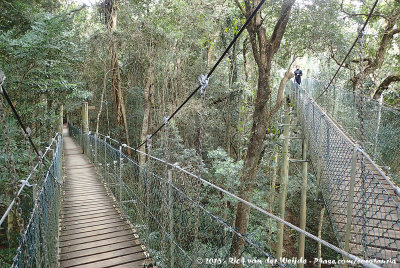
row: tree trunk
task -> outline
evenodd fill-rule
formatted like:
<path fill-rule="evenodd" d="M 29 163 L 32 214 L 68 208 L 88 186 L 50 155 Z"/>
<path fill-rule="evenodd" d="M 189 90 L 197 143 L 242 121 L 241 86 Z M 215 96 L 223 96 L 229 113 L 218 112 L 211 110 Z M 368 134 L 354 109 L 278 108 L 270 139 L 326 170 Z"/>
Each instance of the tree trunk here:
<path fill-rule="evenodd" d="M 276 23 L 271 38 L 267 38 L 267 32 L 260 14 L 258 13 L 247 28 L 254 57 L 258 67 L 258 80 L 252 128 L 246 156 L 240 182 L 239 196 L 247 201 L 251 202 L 252 200 L 259 160 L 266 131 L 273 113 L 282 105 L 282 100 L 278 98 L 274 108 L 270 109 L 267 105 L 271 94 L 270 79 L 271 63 L 274 56 L 278 50 L 289 19 L 291 9 L 295 0 L 287 0 L 283 2 L 279 17 Z M 247 232 L 250 212 L 250 207 L 240 202 L 237 207 L 235 227 L 239 233 L 244 234 Z M 242 252 L 244 247 L 244 242 L 239 236 L 235 236 L 232 243 L 231 252 L 232 257 L 240 258 Z M 245 0 L 245 11 L 236 0 L 241 10 L 248 17 L 260 1 L 259 0 L 249 1 Z M 281 83 L 279 90 L 282 90 L 282 94 L 277 94 L 281 99 L 285 83 Z M 288 80 L 287 75 L 282 79 Z M 241 263 L 237 266 L 241 267 Z"/>
<path fill-rule="evenodd" d="M 125 127 L 124 130 L 126 139 L 126 143 L 129 147 L 130 144 L 129 139 L 129 134 L 126 116 L 126 110 L 121 85 L 120 71 L 118 63 L 118 42 L 114 39 L 113 34 L 117 29 L 117 12 L 118 8 L 117 4 L 118 0 L 105 0 L 105 15 L 107 27 L 110 37 L 109 49 L 111 68 L 111 86 L 113 94 L 114 105 L 116 110 L 116 119 L 117 125 Z"/>
<path fill-rule="evenodd" d="M 151 62 L 150 65 L 148 69 L 147 79 L 146 84 L 144 90 L 144 108 L 142 128 L 141 134 L 141 138 L 140 140 L 142 141 L 146 140 L 146 136 L 152 133 L 152 117 L 154 105 L 154 66 Z M 140 153 L 139 158 L 139 163 L 140 165 L 144 165 L 146 161 L 146 156 Z M 149 61 L 152 62 L 153 60 Z"/>

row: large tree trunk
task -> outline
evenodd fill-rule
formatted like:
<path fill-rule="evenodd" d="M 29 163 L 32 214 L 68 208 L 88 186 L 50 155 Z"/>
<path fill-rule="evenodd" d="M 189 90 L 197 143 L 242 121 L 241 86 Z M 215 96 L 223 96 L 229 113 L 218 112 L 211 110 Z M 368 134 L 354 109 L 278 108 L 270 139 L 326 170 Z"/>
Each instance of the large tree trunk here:
<path fill-rule="evenodd" d="M 143 141 L 146 140 L 146 136 L 150 134 L 152 134 L 152 117 L 154 105 L 154 65 L 152 64 L 153 60 L 152 58 L 150 62 L 150 64 L 147 75 L 147 79 L 146 84 L 144 90 L 144 108 L 142 128 L 141 135 L 141 139 L 139 140 Z M 144 165 L 146 161 L 146 156 L 142 154 L 139 154 L 139 163 L 140 165 Z"/>
<path fill-rule="evenodd" d="M 255 180 L 259 164 L 259 160 L 263 146 L 264 137 L 272 116 L 283 103 L 283 90 L 286 83 L 290 76 L 290 72 L 287 72 L 281 83 L 279 90 L 278 98 L 273 108 L 267 106 L 271 94 L 270 79 L 271 63 L 274 56 L 278 50 L 289 19 L 291 9 L 295 1 L 293 0 L 287 0 L 283 2 L 279 17 L 276 23 L 271 37 L 267 39 L 266 28 L 262 23 L 262 19 L 259 12 L 254 18 L 247 28 L 254 57 L 258 67 L 258 80 L 257 91 L 253 116 L 253 123 L 245 161 L 240 182 L 239 196 L 247 201 L 251 202 L 255 185 Z M 235 227 L 239 233 L 244 234 L 247 232 L 250 212 L 250 207 L 239 202 L 236 214 Z M 239 258 L 244 247 L 244 241 L 239 237 L 235 235 L 231 249 L 231 256 Z M 245 10 L 239 5 L 242 11 L 248 17 L 260 1 L 258 0 L 251 1 L 245 0 Z"/>
<path fill-rule="evenodd" d="M 126 110 L 121 85 L 120 71 L 118 63 L 118 43 L 113 36 L 113 32 L 117 30 L 117 12 L 118 8 L 117 4 L 118 0 L 105 0 L 105 16 L 107 27 L 110 37 L 109 49 L 111 68 L 111 89 L 112 87 L 114 105 L 116 110 L 116 119 L 117 125 L 124 127 L 125 136 L 127 145 L 130 146 L 129 138 L 129 134 L 126 115 Z"/>

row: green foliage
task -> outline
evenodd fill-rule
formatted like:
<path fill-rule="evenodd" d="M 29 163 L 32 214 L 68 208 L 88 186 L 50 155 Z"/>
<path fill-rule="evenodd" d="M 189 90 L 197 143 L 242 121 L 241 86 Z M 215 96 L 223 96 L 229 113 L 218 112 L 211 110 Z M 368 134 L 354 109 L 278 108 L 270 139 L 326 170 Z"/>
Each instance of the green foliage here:
<path fill-rule="evenodd" d="M 209 176 L 209 180 L 223 186 L 226 189 L 236 191 L 239 185 L 239 181 L 237 179 L 240 175 L 241 170 L 243 165 L 243 161 L 236 161 L 227 155 L 226 150 L 225 152 L 221 147 L 216 150 L 209 151 L 207 155 L 209 159 L 210 165 L 208 176 Z"/>

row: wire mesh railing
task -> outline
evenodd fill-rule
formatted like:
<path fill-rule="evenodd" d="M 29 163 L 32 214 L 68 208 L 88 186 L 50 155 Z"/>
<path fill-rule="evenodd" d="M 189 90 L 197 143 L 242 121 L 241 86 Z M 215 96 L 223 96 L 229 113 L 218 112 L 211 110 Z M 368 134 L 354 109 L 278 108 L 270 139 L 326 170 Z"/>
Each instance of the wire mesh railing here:
<path fill-rule="evenodd" d="M 274 251 L 268 241 L 271 225 L 266 224 L 270 218 L 283 223 L 293 230 L 304 233 L 307 237 L 314 240 L 348 258 L 350 262 L 361 263 L 367 267 L 378 267 L 372 264 L 365 263 L 360 259 L 301 229 L 209 182 L 196 175 L 197 167 L 183 169 L 176 164 L 172 164 L 124 145 L 109 137 L 90 133 L 82 135 L 80 130 L 70 125 L 70 132 L 76 140 L 81 140 L 87 156 L 94 163 L 124 215 L 133 225 L 139 236 L 142 244 L 146 245 L 155 266 L 164 267 L 201 267 L 205 265 L 213 267 L 226 267 L 241 263 L 245 267 L 264 267 L 270 264 L 282 267 L 292 267 L 294 262 L 290 263 L 287 259 L 276 259 L 270 252 Z M 247 234 L 239 234 L 234 227 L 235 216 L 235 210 L 240 201 L 250 207 L 250 224 Z M 232 257 L 232 245 L 240 240 L 244 245 L 239 257 Z M 145 165 L 139 165 L 133 158 L 139 153 L 145 155 L 147 160 Z"/>
<path fill-rule="evenodd" d="M 14 258 L 12 267 L 58 267 L 58 244 L 59 218 L 62 176 L 62 135 L 57 134 L 45 152 L 53 152 L 52 160 L 48 168 L 44 173 L 44 177 L 39 191 L 33 195 L 36 197 L 29 221 L 22 236 L 19 240 L 19 245 L 16 256 Z M 22 183 L 29 186 L 29 180 L 35 173 L 42 174 L 37 170 L 40 165 L 45 165 L 45 162 L 38 164 L 28 178 Z"/>
<path fill-rule="evenodd" d="M 365 259 L 374 259 L 391 261 L 393 260 L 398 264 L 400 260 L 400 201 L 396 188 L 390 180 L 374 162 L 342 129 L 319 104 L 317 104 L 305 89 L 293 83 L 289 83 L 288 86 L 291 98 L 295 103 L 299 120 L 305 135 L 309 139 L 310 149 L 310 156 L 318 181 L 320 190 L 323 196 L 340 245 L 346 250 Z M 397 267 L 386 264 L 384 267 Z"/>
<path fill-rule="evenodd" d="M 400 110 L 386 106 L 382 103 L 382 99 L 377 100 L 369 99 L 364 99 L 361 102 L 361 97 L 354 92 L 350 92 L 342 88 L 333 88 L 321 96 L 317 101 L 320 106 L 324 108 L 327 113 L 348 133 L 358 142 L 362 142 L 366 152 L 373 157 L 374 161 L 386 169 L 400 185 L 400 155 L 392 152 L 400 151 Z M 312 79 L 305 79 L 302 85 L 312 97 L 319 96 L 324 89 L 324 84 L 318 80 Z M 361 111 L 361 104 L 363 105 L 362 110 L 362 118 L 364 126 L 361 125 L 360 115 Z"/>

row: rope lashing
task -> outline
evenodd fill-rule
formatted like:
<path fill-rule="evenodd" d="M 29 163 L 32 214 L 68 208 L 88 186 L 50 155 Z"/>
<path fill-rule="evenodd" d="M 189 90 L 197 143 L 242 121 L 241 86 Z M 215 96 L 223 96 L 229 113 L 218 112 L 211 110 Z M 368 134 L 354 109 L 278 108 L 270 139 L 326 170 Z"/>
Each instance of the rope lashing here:
<path fill-rule="evenodd" d="M 28 187 L 32 187 L 33 185 L 34 184 L 30 184 L 27 180 L 19 180 L 20 183 L 22 183 L 20 184 Z"/>
<path fill-rule="evenodd" d="M 207 75 L 200 75 L 198 78 L 198 80 L 200 84 L 201 88 L 199 89 L 201 89 L 200 94 L 203 95 L 204 95 L 205 91 L 206 87 L 207 88 L 209 81 L 209 79 Z"/>

